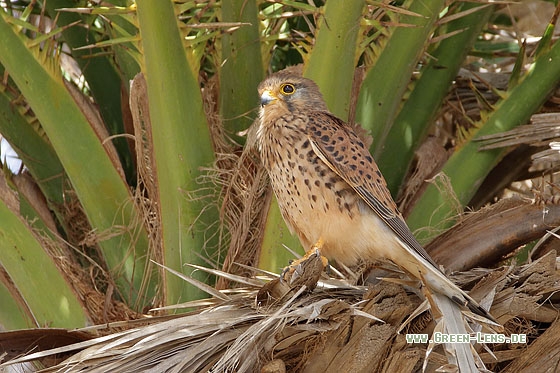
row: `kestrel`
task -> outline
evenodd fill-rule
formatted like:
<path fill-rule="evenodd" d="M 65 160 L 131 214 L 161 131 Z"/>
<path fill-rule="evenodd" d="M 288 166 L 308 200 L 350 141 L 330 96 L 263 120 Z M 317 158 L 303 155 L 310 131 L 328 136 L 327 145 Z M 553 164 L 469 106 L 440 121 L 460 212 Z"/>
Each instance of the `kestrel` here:
<path fill-rule="evenodd" d="M 318 248 L 325 257 L 347 265 L 354 265 L 360 260 L 388 259 L 414 277 L 421 280 L 430 290 L 444 295 L 466 308 L 493 321 L 493 317 L 468 295 L 447 278 L 414 237 L 397 208 L 387 188 L 385 180 L 370 153 L 351 126 L 329 112 L 317 85 L 313 81 L 292 73 L 280 71 L 261 82 L 258 88 L 261 102 L 256 139 L 262 162 L 267 171 L 283 217 L 291 231 L 297 234 L 305 249 Z"/>

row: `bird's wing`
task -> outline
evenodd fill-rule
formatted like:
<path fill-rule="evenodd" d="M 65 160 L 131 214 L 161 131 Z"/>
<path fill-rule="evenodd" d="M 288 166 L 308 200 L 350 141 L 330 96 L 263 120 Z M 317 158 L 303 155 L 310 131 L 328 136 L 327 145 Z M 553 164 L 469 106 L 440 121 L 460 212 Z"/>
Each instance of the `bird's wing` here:
<path fill-rule="evenodd" d="M 342 120 L 327 112 L 314 112 L 309 115 L 308 135 L 311 146 L 318 157 L 332 170 L 351 186 L 361 198 L 395 233 L 400 239 L 419 255 L 439 270 L 437 265 L 415 238 L 399 213 L 382 175 L 368 150 L 358 136 Z"/>

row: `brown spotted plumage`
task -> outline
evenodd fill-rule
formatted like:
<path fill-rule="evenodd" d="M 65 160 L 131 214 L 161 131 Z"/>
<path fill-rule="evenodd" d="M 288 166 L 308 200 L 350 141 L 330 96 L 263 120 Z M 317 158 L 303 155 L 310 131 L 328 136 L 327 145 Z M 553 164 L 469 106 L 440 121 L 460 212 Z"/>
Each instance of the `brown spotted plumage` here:
<path fill-rule="evenodd" d="M 325 257 L 347 265 L 355 264 L 360 260 L 389 259 L 411 275 L 423 281 L 430 289 L 446 296 L 477 313 L 490 318 L 489 314 L 444 275 L 411 233 L 396 206 L 386 186 L 386 182 L 366 147 L 350 126 L 329 112 L 316 84 L 312 81 L 288 72 L 279 72 L 264 80 L 258 87 L 261 103 L 257 132 L 257 144 L 263 164 L 267 170 L 284 219 L 291 230 L 298 235 L 305 249 L 318 248 Z"/>

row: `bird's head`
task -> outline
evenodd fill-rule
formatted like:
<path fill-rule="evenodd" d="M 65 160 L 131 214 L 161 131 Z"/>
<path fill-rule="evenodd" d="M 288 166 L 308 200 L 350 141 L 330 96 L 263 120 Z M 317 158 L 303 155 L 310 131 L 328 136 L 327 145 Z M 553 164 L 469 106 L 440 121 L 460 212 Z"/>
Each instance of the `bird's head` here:
<path fill-rule="evenodd" d="M 317 85 L 312 80 L 304 78 L 295 74 L 280 72 L 272 75 L 259 84 L 258 89 L 260 98 L 261 108 L 261 113 L 264 114 L 272 112 L 281 113 L 286 111 L 291 113 L 305 111 L 327 111 L 326 105 Z"/>

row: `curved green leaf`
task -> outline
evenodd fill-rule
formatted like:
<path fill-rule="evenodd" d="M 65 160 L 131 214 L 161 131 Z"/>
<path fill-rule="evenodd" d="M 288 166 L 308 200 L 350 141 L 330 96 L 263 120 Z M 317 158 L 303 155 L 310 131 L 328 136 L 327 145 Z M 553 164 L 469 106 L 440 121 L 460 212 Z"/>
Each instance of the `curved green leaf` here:
<path fill-rule="evenodd" d="M 144 284 L 144 271 L 146 266 L 147 234 L 137 216 L 128 187 L 109 157 L 107 151 L 94 131 L 85 115 L 66 88 L 57 66 L 53 64 L 48 55 L 48 45 L 42 50 L 31 42 L 26 46 L 27 41 L 8 23 L 8 15 L 2 10 L 0 14 L 0 60 L 34 111 L 58 156 L 63 166 L 92 226 L 95 230 L 106 262 L 118 285 L 122 295 L 133 305 L 138 300 L 141 306 L 147 304 L 154 293 L 154 286 L 147 290 L 147 294 L 141 294 Z"/>
<path fill-rule="evenodd" d="M 14 320 L 21 319 L 12 326 L 16 327 L 31 315 L 37 326 L 64 327 L 69 328 L 84 327 L 89 320 L 77 294 L 69 287 L 68 280 L 63 277 L 51 256 L 44 251 L 42 244 L 32 232 L 30 227 L 8 207 L 6 203 L 0 200 L 0 261 L 0 265 L 9 277 L 9 287 L 3 288 L 7 292 L 17 292 L 16 296 L 12 297 L 15 301 L 19 300 L 19 312 L 12 308 Z M 7 310 L 3 309 L 2 317 L 8 317 Z M 8 197 L 4 193 L 3 198 Z"/>
<path fill-rule="evenodd" d="M 384 145 L 379 150 L 377 160 L 392 194 L 396 196 L 399 188 L 402 184 L 410 163 L 418 146 L 423 142 L 442 103 L 466 56 L 488 19 L 494 8 L 474 3 L 464 3 L 458 8 L 458 12 L 479 8 L 476 12 L 458 18 L 443 27 L 443 32 L 450 33 L 460 31 L 456 34 L 448 37 L 441 41 L 434 52 L 430 53 L 432 57 L 422 70 L 420 78 L 414 85 L 414 89 L 398 114 L 388 134 Z"/>
<path fill-rule="evenodd" d="M 319 19 L 314 46 L 304 71 L 304 76 L 314 80 L 318 85 L 330 111 L 344 120 L 348 119 L 350 99 L 357 58 L 357 46 L 359 26 L 365 1 L 361 0 L 354 0 L 350 1 L 328 1 L 324 8 L 324 15 Z"/>
<path fill-rule="evenodd" d="M 374 140 L 370 148 L 376 159 L 381 152 L 388 133 L 400 107 L 402 99 L 418 61 L 427 47 L 429 36 L 433 31 L 434 24 L 446 2 L 442 0 L 428 0 L 424 1 L 408 1 L 404 3 L 410 5 L 407 10 L 419 15 L 400 14 L 398 20 L 400 24 L 395 26 L 390 38 L 364 80 L 361 88 L 356 111 L 356 121 L 371 132 Z"/>
<path fill-rule="evenodd" d="M 183 264 L 204 264 L 207 257 L 215 260 L 215 233 L 217 229 L 218 216 L 216 206 L 209 204 L 209 186 L 196 180 L 202 173 L 200 167 L 211 166 L 214 156 L 207 122 L 203 107 L 200 89 L 196 78 L 189 66 L 171 1 L 156 2 L 148 0 L 138 0 L 137 7 L 145 60 L 145 74 L 147 85 L 158 188 L 165 260 L 164 265 L 176 271 L 184 273 Z M 194 299 L 203 295 L 199 289 L 195 289 L 171 273 L 166 273 L 166 303 L 171 304 Z M 187 194 L 194 195 L 190 200 Z"/>
<path fill-rule="evenodd" d="M 496 110 L 490 115 L 485 123 L 479 125 L 479 129 L 474 131 L 470 140 L 460 147 L 456 151 L 446 164 L 442 171 L 448 176 L 458 200 L 463 206 L 467 204 L 491 170 L 506 153 L 508 149 L 498 149 L 482 151 L 478 151 L 479 144 L 473 140 L 477 137 L 506 131 L 527 122 L 534 113 L 539 109 L 550 93 L 560 83 L 560 43 L 556 42 L 550 51 L 542 55 L 538 58 L 522 81 L 510 91 L 502 101 L 496 105 Z M 411 229 L 415 229 L 428 226 L 442 228 L 453 224 L 453 220 L 448 220 L 455 212 L 453 206 L 440 194 L 435 186 L 430 185 L 416 205 L 408 218 L 408 223 Z"/>

